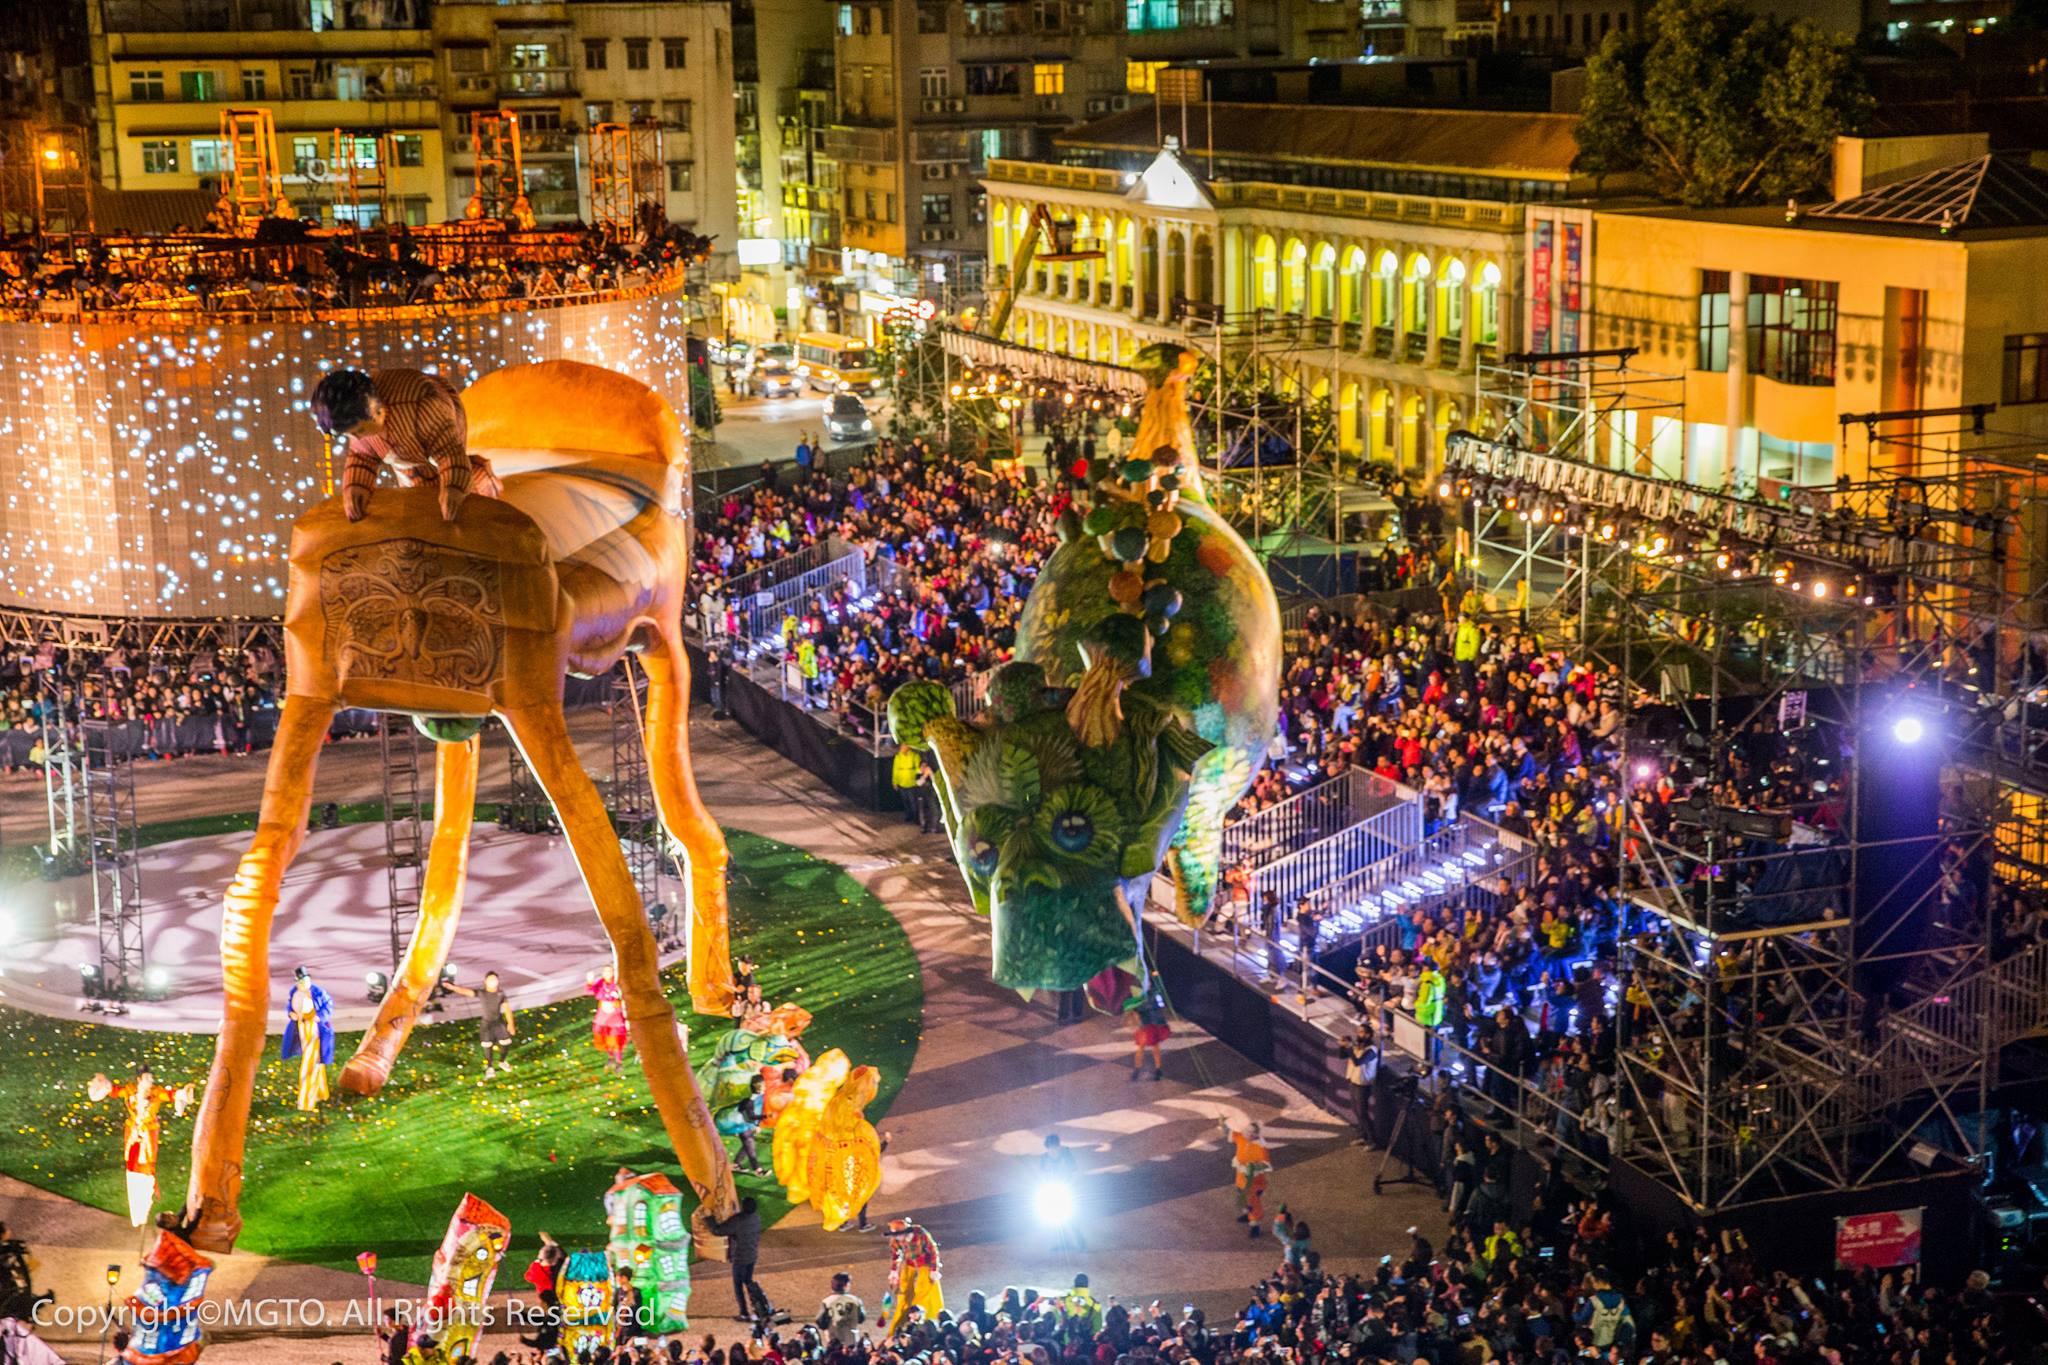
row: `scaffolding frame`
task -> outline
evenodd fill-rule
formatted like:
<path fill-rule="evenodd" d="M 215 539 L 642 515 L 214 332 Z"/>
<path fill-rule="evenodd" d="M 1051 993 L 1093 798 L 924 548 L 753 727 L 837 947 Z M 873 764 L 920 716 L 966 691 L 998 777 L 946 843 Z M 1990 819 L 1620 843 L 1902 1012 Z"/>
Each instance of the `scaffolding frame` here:
<path fill-rule="evenodd" d="M 41 237 L 91 233 L 94 229 L 92 160 L 86 130 L 75 124 L 40 123 L 23 119 L 0 124 L 0 232 L 31 233 Z"/>
<path fill-rule="evenodd" d="M 410 944 L 422 904 L 426 842 L 419 772 L 420 736 L 410 714 L 385 712 L 379 714 L 379 742 L 383 808 L 388 928 L 394 971 L 402 961 Z"/>
<path fill-rule="evenodd" d="M 653 920 L 661 909 L 661 863 L 664 834 L 655 809 L 644 739 L 642 700 L 636 671 L 629 654 L 610 675 L 611 693 L 608 705 L 611 775 L 606 787 L 607 804 L 643 908 Z"/>
<path fill-rule="evenodd" d="M 1342 330 L 1332 322 L 1261 309 L 1240 313 L 1184 304 L 1180 319 L 1182 343 L 1202 356 L 1206 367 L 1189 386 L 1189 411 L 1200 465 L 1215 500 L 1245 535 L 1262 560 L 1332 561 L 1345 550 L 1341 493 L 1344 483 L 1334 417 L 1328 393 L 1315 394 L 1316 384 L 1340 373 Z M 1263 452 L 1282 448 L 1293 453 L 1290 464 L 1269 470 Z M 1230 458 L 1240 449 L 1251 452 L 1248 466 Z"/>
<path fill-rule="evenodd" d="M 376 223 L 380 228 L 393 225 L 394 173 L 397 166 L 397 134 L 388 131 L 337 127 L 330 134 L 329 177 L 335 188 L 336 225 L 341 227 L 342 207 L 348 207 L 348 225 L 360 234 L 364 229 L 363 210 L 366 205 L 376 208 Z M 362 166 L 358 152 L 359 145 L 366 141 L 371 144 L 371 165 Z"/>
<path fill-rule="evenodd" d="M 100 987 L 108 999 L 126 999 L 140 993 L 145 965 L 143 902 L 133 752 L 125 742 L 125 726 L 118 722 L 88 721 L 81 724 L 87 851 L 92 882 Z"/>
<path fill-rule="evenodd" d="M 626 123 L 604 122 L 591 129 L 590 193 L 593 224 L 627 236 L 640 230 L 652 215 L 656 221 L 666 221 L 666 186 L 662 128 L 658 121 L 646 119 Z"/>
<path fill-rule="evenodd" d="M 2040 508 L 2045 474 L 2031 443 L 1987 431 L 1984 409 L 1859 416 L 1869 476 L 1761 499 L 1690 487 L 1600 462 L 1599 420 L 1559 424 L 1542 452 L 1519 445 L 1534 432 L 1509 410 L 1498 440 L 1459 439 L 1444 481 L 1473 502 L 1471 565 L 1481 579 L 1490 560 L 1527 585 L 1547 566 L 1559 595 L 1530 624 L 1565 628 L 1586 654 L 1623 678 L 1622 772 L 1632 777 L 1684 762 L 1709 785 L 1727 773 L 1733 747 L 1715 742 L 1755 724 L 1813 728 L 1812 742 L 1841 757 L 1839 864 L 1796 883 L 1808 911 L 1766 925 L 1739 911 L 1736 889 L 1798 852 L 1745 842 L 1741 816 L 1708 806 L 1660 831 L 1641 791 L 1624 799 L 1623 885 L 1649 928 L 1624 945 L 1627 965 L 1686 982 L 1697 1014 L 1681 1022 L 1652 994 L 1644 1021 L 1625 1020 L 1617 1051 L 1634 1118 L 1620 1151 L 1703 1217 L 1761 1197 L 1864 1188 L 1898 1173 L 1902 1151 L 1925 1135 L 1966 1164 L 1983 1158 L 1978 1118 L 1998 1083 L 2001 1047 L 2048 1027 L 2048 949 L 1997 954 L 2001 886 L 2048 893 L 2048 842 L 2039 819 L 2048 782 L 2048 712 L 2034 698 L 2048 678 L 2048 655 L 2037 636 L 2048 619 Z M 1880 703 L 1905 687 L 1947 735 L 1941 832 L 1918 866 L 1939 876 L 1919 899 L 1894 894 L 1857 904 L 1858 866 L 1881 851 L 1862 810 L 1864 727 Z M 1675 755 L 1650 742 L 1638 708 L 1660 694 L 1679 698 L 1686 732 L 1707 742 Z M 1631 402 L 1624 383 L 1598 413 L 1657 406 Z M 1926 423 L 1959 414 L 1969 423 L 1935 433 Z"/>
<path fill-rule="evenodd" d="M 222 109 L 219 118 L 219 138 L 230 150 L 231 170 L 223 189 L 240 235 L 253 236 L 259 223 L 273 214 L 282 196 L 280 170 L 276 159 L 274 117 L 269 107 Z"/>
<path fill-rule="evenodd" d="M 62 703 L 63 675 L 55 666 L 39 669 L 40 737 L 42 748 L 48 836 L 46 851 L 53 866 L 79 867 L 81 808 L 86 803 L 85 777 L 81 764 L 82 756 L 74 745 L 75 731 L 64 715 Z"/>
<path fill-rule="evenodd" d="M 524 195 L 523 167 L 517 114 L 506 109 L 474 110 L 470 115 L 470 139 L 474 168 L 474 192 L 464 214 L 470 219 L 510 220 Z"/>

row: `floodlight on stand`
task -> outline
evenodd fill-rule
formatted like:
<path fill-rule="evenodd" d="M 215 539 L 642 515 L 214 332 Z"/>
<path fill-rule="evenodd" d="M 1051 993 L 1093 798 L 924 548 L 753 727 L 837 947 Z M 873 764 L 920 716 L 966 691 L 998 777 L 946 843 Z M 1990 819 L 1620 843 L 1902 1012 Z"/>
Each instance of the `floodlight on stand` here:
<path fill-rule="evenodd" d="M 385 972 L 370 970 L 365 975 L 365 982 L 367 998 L 371 1004 L 380 1003 L 389 992 L 389 979 Z"/>
<path fill-rule="evenodd" d="M 143 995 L 146 1000 L 159 1002 L 168 998 L 170 991 L 170 974 L 167 968 L 154 964 L 145 968 L 142 974 Z"/>

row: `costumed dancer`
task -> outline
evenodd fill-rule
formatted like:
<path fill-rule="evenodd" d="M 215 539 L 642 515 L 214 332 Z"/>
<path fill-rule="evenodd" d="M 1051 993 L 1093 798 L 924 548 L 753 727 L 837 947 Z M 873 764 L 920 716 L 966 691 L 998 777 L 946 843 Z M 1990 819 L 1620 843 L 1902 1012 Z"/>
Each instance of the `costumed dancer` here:
<path fill-rule="evenodd" d="M 457 994 L 478 999 L 481 1007 L 478 1024 L 480 1045 L 485 1062 L 484 1079 L 492 1079 L 497 1069 L 511 1070 L 507 1054 L 516 1030 L 515 1016 L 500 985 L 500 979 L 497 971 L 488 971 L 484 976 L 481 989 L 473 990 L 450 982 L 448 989 Z"/>
<path fill-rule="evenodd" d="M 882 1314 L 884 1340 L 892 1338 L 903 1328 L 911 1308 L 921 1310 L 925 1322 L 935 1322 L 944 1305 L 941 1281 L 941 1264 L 935 1240 L 927 1230 L 907 1219 L 896 1219 L 889 1224 L 888 1233 L 892 1256 L 892 1264 Z"/>
<path fill-rule="evenodd" d="M 879 1136 L 864 1114 L 865 1107 L 876 1098 L 881 1074 L 872 1065 L 853 1068 L 826 1107 L 808 1156 L 807 1182 L 809 1201 L 818 1210 L 824 1231 L 834 1231 L 856 1218 L 881 1186 L 881 1149 Z"/>
<path fill-rule="evenodd" d="M 1244 1130 L 1232 1129 L 1228 1118 L 1220 1120 L 1223 1131 L 1233 1144 L 1233 1165 L 1239 1207 L 1238 1222 L 1249 1222 L 1249 1238 L 1257 1239 L 1264 1214 L 1263 1198 L 1267 1188 L 1271 1162 L 1270 1150 L 1263 1144 L 1260 1124 L 1253 1122 Z"/>
<path fill-rule="evenodd" d="M 332 997 L 314 981 L 305 965 L 295 968 L 295 981 L 287 999 L 288 1022 L 281 1043 L 281 1057 L 285 1060 L 300 1059 L 297 1109 L 313 1113 L 330 1095 L 326 1066 L 332 1064 L 334 1048 L 333 1007 Z"/>
<path fill-rule="evenodd" d="M 103 1074 L 96 1074 L 87 1085 L 88 1096 L 95 1102 L 114 1097 L 122 1103 L 124 1114 L 124 1160 L 131 1224 L 140 1227 L 148 1221 L 157 1193 L 155 1170 L 161 1135 L 161 1110 L 166 1103 L 173 1105 L 174 1114 L 181 1118 L 194 1097 L 195 1086 L 189 1083 L 174 1090 L 158 1085 L 150 1069 L 139 1068 L 131 1082 L 113 1083 Z"/>
<path fill-rule="evenodd" d="M 592 1044 L 606 1054 L 608 1068 L 615 1073 L 621 1071 L 623 1055 L 629 1039 L 629 1034 L 623 1000 L 615 966 L 607 966 L 602 973 L 592 972 L 586 976 L 586 991 L 598 1001 L 592 1025 Z"/>
<path fill-rule="evenodd" d="M 771 1151 L 775 1177 L 792 1203 L 806 1202 L 809 1197 L 810 1156 L 827 1107 L 852 1068 L 844 1051 L 834 1047 L 819 1056 L 796 1080 L 789 1104 L 782 1110 L 774 1134 Z"/>
<path fill-rule="evenodd" d="M 1172 1033 L 1163 997 L 1156 986 L 1150 991 L 1127 1001 L 1124 1008 L 1133 1020 L 1133 1053 L 1131 1081 L 1140 1079 L 1147 1051 L 1152 1055 L 1152 1081 L 1163 1080 L 1163 1060 L 1161 1046 Z"/>

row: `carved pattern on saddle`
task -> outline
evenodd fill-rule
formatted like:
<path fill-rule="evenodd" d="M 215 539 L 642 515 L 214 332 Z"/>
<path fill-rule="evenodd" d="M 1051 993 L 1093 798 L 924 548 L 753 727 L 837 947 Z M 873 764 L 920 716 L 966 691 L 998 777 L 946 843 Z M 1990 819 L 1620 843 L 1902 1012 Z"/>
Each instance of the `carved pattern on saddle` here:
<path fill-rule="evenodd" d="M 458 690 L 483 690 L 500 671 L 506 642 L 501 563 L 409 537 L 341 549 L 321 562 L 319 592 L 330 664 L 340 680 L 400 680 Z"/>

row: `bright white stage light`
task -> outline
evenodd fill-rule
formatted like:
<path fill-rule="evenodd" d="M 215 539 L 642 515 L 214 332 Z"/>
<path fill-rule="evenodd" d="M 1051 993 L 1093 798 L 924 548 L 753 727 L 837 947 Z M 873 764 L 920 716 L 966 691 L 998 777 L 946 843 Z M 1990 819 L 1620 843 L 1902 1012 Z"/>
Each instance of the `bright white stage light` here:
<path fill-rule="evenodd" d="M 1034 1191 L 1033 1200 L 1034 1213 L 1042 1224 L 1052 1227 L 1062 1227 L 1071 1220 L 1074 1212 L 1074 1202 L 1071 1190 L 1065 1182 L 1056 1180 L 1041 1181 Z"/>
<path fill-rule="evenodd" d="M 1901 744 L 1910 745 L 1919 742 L 1924 734 L 1924 726 L 1920 719 L 1910 714 L 1896 719 L 1892 726 L 1892 733 L 1895 740 Z"/>

